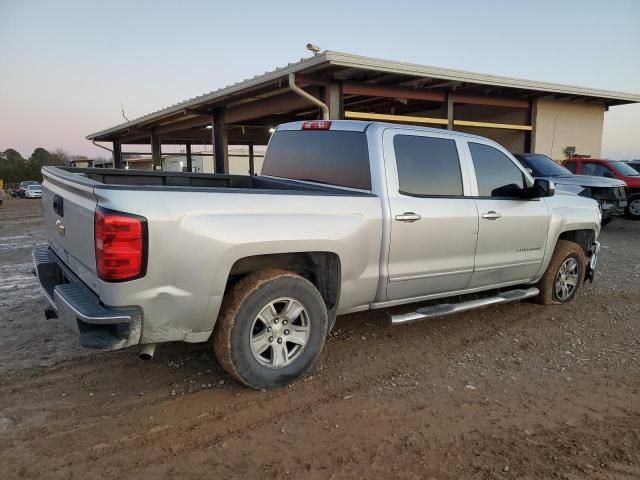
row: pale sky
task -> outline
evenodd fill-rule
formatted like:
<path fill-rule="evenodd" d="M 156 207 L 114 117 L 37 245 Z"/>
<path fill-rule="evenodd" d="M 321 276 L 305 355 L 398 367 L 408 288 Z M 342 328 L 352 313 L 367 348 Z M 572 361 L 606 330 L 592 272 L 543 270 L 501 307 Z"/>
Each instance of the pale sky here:
<path fill-rule="evenodd" d="M 415 63 L 640 94 L 640 0 L 515 1 L 511 0 L 427 1 L 255 1 L 146 1 L 0 0 L 0 150 L 13 147 L 27 157 L 37 145 L 52 150 L 59 147 L 71 153 L 104 157 L 105 153 L 83 138 L 88 134 L 122 122 L 121 102 L 129 119 L 309 56 L 304 44 L 311 42 L 325 49 Z M 613 107 L 605 115 L 603 156 L 621 159 L 640 158 L 640 105 Z"/>

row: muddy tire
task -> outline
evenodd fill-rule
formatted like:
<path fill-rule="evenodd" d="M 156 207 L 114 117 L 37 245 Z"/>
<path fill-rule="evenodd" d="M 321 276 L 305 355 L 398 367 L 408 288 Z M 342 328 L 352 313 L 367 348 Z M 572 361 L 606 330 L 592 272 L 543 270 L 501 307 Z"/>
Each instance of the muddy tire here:
<path fill-rule="evenodd" d="M 279 270 L 266 270 L 248 275 L 231 288 L 225 297 L 213 335 L 213 346 L 217 359 L 226 371 L 244 385 L 257 389 L 268 389 L 289 384 L 301 376 L 312 367 L 320 355 L 327 334 L 328 318 L 325 304 L 319 292 L 312 283 L 295 273 Z"/>
<path fill-rule="evenodd" d="M 545 273 L 537 285 L 540 291 L 539 295 L 533 299 L 537 303 L 546 305 L 567 303 L 573 300 L 580 290 L 584 282 L 587 259 L 581 246 L 574 242 L 563 240 L 558 240 L 555 250 L 549 265 Z"/>

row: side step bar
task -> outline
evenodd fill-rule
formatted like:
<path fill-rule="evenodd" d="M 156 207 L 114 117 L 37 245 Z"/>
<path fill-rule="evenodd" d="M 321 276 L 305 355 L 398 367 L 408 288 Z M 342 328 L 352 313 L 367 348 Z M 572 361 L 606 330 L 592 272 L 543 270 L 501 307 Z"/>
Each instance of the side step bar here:
<path fill-rule="evenodd" d="M 505 303 L 524 299 L 536 296 L 540 293 L 538 288 L 531 288 L 525 289 L 516 289 L 502 292 L 495 296 L 480 299 L 457 303 L 449 303 L 439 304 L 421 308 L 413 312 L 391 316 L 391 322 L 393 325 L 409 323 L 430 318 L 453 314 L 491 305 Z"/>

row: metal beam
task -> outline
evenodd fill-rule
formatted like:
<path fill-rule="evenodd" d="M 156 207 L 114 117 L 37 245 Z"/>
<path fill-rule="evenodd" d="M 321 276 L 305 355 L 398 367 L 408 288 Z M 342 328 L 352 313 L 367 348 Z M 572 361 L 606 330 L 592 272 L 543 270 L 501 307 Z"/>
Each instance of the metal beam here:
<path fill-rule="evenodd" d="M 113 144 L 113 156 L 114 168 L 118 169 L 122 168 L 122 153 L 121 144 L 118 142 L 114 141 Z"/>
<path fill-rule="evenodd" d="M 446 106 L 447 112 L 446 111 L 447 116 L 447 129 L 449 130 L 453 130 L 454 122 L 454 106 L 453 95 L 450 91 L 447 95 L 447 108 Z"/>
<path fill-rule="evenodd" d="M 266 116 L 279 113 L 302 109 L 311 106 L 311 102 L 300 96 L 289 91 L 288 93 L 282 94 L 253 102 L 244 104 L 227 109 L 226 114 L 226 123 L 232 124 L 255 119 Z M 317 97 L 319 94 L 319 90 L 316 86 L 305 90 L 309 93 Z"/>
<path fill-rule="evenodd" d="M 533 126 L 529 125 L 507 124 L 488 122 L 482 122 L 462 120 L 454 120 L 454 126 L 460 126 L 479 127 L 488 128 L 503 129 L 516 130 L 531 131 Z"/>
<path fill-rule="evenodd" d="M 228 138 L 225 126 L 225 110 L 221 108 L 214 109 L 212 127 L 212 139 L 214 155 L 215 169 L 215 173 L 228 173 Z"/>
<path fill-rule="evenodd" d="M 160 137 L 156 133 L 152 131 L 150 139 L 151 145 L 151 152 L 153 165 L 153 169 L 156 170 L 158 166 L 162 168 L 161 142 Z"/>
<path fill-rule="evenodd" d="M 249 143 L 248 147 L 249 151 L 249 173 L 250 177 L 255 175 L 254 154 L 254 147 L 253 143 Z"/>
<path fill-rule="evenodd" d="M 325 88 L 326 96 L 326 102 L 329 108 L 329 118 L 339 120 L 344 118 L 344 106 L 342 84 L 341 82 L 332 82 Z"/>
<path fill-rule="evenodd" d="M 164 134 L 182 130 L 186 130 L 199 127 L 203 128 L 210 124 L 210 115 L 192 118 L 185 120 L 164 125 L 159 127 L 155 130 L 157 134 L 162 135 Z"/>
<path fill-rule="evenodd" d="M 409 87 L 401 87 L 388 85 L 368 84 L 359 82 L 345 81 L 343 84 L 343 94 L 353 94 L 357 95 L 378 97 L 401 98 L 430 101 L 437 101 L 442 102 L 446 101 L 446 92 L 419 90 Z"/>
<path fill-rule="evenodd" d="M 429 124 L 446 125 L 448 124 L 448 120 L 443 118 L 437 118 L 413 116 L 401 115 L 393 115 L 363 112 L 345 111 L 345 118 L 350 119 L 355 119 L 376 120 L 396 122 L 417 123 Z"/>
<path fill-rule="evenodd" d="M 188 172 L 192 172 L 192 155 L 191 144 L 192 143 L 188 142 L 185 144 L 186 154 L 187 166 L 187 170 Z"/>
<path fill-rule="evenodd" d="M 484 105 L 487 106 L 494 106 L 514 108 L 530 108 L 530 104 L 529 100 L 513 99 L 478 95 L 454 94 L 451 95 L 455 103 Z"/>

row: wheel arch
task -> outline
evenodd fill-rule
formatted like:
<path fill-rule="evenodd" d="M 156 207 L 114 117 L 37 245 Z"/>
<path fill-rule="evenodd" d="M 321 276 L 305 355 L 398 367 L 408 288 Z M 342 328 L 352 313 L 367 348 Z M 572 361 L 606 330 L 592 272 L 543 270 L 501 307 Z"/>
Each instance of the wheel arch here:
<path fill-rule="evenodd" d="M 242 278 L 250 274 L 258 271 L 275 269 L 293 272 L 310 281 L 319 291 L 326 305 L 331 327 L 335 321 L 336 313 L 340 298 L 341 276 L 341 263 L 339 255 L 333 252 L 314 251 L 298 252 L 253 255 L 237 259 L 232 266 L 227 279 L 225 293 Z"/>
<path fill-rule="evenodd" d="M 586 255 L 588 256 L 592 245 L 596 237 L 596 231 L 589 229 L 578 229 L 574 230 L 569 230 L 561 232 L 556 241 L 556 243 L 554 246 L 554 251 L 558 240 L 564 240 L 571 241 L 580 245 Z"/>

